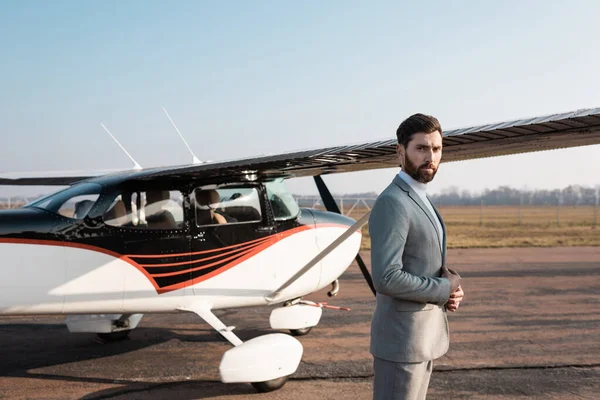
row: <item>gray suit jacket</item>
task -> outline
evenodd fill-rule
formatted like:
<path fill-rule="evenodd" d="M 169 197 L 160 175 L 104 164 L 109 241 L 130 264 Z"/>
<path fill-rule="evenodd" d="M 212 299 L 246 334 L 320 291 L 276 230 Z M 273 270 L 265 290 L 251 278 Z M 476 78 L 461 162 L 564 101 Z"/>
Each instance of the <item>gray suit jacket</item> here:
<path fill-rule="evenodd" d="M 421 362 L 439 358 L 447 352 L 449 344 L 448 326 L 444 305 L 450 296 L 450 284 L 448 279 L 439 277 L 446 258 L 446 240 L 445 227 L 439 213 L 434 209 L 443 227 L 443 241 L 441 245 L 434 218 L 416 192 L 397 175 L 392 183 L 380 194 L 373 207 L 369 221 L 373 281 L 377 293 L 375 310 L 372 321 L 370 351 L 376 357 L 395 362 Z"/>

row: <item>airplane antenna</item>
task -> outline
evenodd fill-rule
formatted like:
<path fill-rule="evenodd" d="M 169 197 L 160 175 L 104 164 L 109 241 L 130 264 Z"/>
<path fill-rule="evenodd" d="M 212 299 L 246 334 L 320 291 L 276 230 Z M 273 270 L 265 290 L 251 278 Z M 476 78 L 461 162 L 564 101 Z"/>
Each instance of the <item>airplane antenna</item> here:
<path fill-rule="evenodd" d="M 101 124 L 102 128 L 106 131 L 117 144 L 125 153 L 130 159 L 134 164 L 134 165 L 133 169 L 137 170 L 141 170 L 142 168 L 133 158 L 127 151 L 111 133 L 102 122 Z"/>
<path fill-rule="evenodd" d="M 176 131 L 179 135 L 188 149 L 191 154 L 192 154 L 193 158 L 193 164 L 201 164 L 202 162 L 197 158 L 181 133 L 174 122 L 165 108 L 166 107 L 162 107 L 163 110 L 166 115 Z"/>

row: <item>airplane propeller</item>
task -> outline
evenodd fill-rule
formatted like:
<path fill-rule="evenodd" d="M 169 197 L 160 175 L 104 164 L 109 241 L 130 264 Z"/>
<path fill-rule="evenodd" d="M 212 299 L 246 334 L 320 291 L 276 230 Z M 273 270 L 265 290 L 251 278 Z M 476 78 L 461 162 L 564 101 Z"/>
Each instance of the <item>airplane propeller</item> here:
<path fill-rule="evenodd" d="M 340 214 L 342 214 L 329 190 L 320 175 L 315 175 L 314 179 L 324 205 L 327 211 L 334 212 Z M 376 295 L 376 293 L 371 276 L 359 252 L 355 258 L 364 277 L 366 281 L 374 295 Z"/>

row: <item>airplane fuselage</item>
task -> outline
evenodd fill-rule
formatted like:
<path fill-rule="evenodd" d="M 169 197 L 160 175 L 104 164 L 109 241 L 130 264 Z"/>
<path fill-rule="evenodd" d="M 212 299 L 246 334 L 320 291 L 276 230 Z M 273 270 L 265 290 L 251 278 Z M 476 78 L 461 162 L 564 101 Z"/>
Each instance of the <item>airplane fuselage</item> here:
<path fill-rule="evenodd" d="M 187 220 L 174 229 L 134 229 L 129 226 L 114 226 L 103 222 L 102 218 L 70 218 L 43 208 L 27 207 L 22 209 L 0 212 L 0 250 L 3 278 L 0 282 L 0 315 L 117 313 L 121 314 L 175 312 L 193 300 L 202 299 L 210 304 L 212 309 L 266 305 L 270 302 L 265 298 L 299 270 L 355 222 L 350 219 L 336 214 L 302 208 L 295 218 L 276 221 L 263 208 L 263 219 L 255 222 L 200 226 Z M 357 232 L 279 296 L 279 302 L 304 296 L 327 286 L 343 273 L 355 257 L 360 245 L 361 233 Z"/>

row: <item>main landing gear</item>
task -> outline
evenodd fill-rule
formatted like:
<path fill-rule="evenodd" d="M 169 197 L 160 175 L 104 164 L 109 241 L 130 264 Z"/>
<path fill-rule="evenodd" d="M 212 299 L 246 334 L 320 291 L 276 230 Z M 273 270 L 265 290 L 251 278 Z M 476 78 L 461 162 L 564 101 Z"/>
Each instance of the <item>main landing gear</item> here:
<path fill-rule="evenodd" d="M 279 389 L 284 386 L 287 381 L 289 377 L 285 375 L 284 377 L 278 378 L 263 382 L 252 382 L 251 385 L 259 392 L 264 393 L 274 391 Z"/>
<path fill-rule="evenodd" d="M 271 313 L 269 321 L 272 329 L 281 330 L 289 330 L 292 336 L 302 336 L 308 334 L 319 322 L 322 315 L 322 308 L 316 303 L 304 300 L 298 299 L 297 300 L 288 302 L 282 307 L 275 308 Z"/>
<path fill-rule="evenodd" d="M 286 302 L 283 307 L 276 308 L 271 312 L 270 319 L 270 324 L 272 329 L 289 330 L 292 336 L 303 336 L 309 333 L 319 322 L 322 315 L 322 309 L 327 308 L 350 311 L 349 308 L 327 305 L 326 301 L 318 303 L 300 298 Z M 332 290 L 327 294 L 331 297 L 337 295 L 339 288 L 339 284 L 337 280 L 332 283 Z"/>
<path fill-rule="evenodd" d="M 294 329 L 290 329 L 290 332 L 292 336 L 297 336 L 295 337 L 302 336 L 303 336 L 309 333 L 312 329 L 312 327 L 306 327 L 308 328 Z"/>
<path fill-rule="evenodd" d="M 268 334 L 243 342 L 233 333 L 234 327 L 227 327 L 215 316 L 208 304 L 202 301 L 197 301 L 179 310 L 193 312 L 198 315 L 233 345 L 233 348 L 225 352 L 221 360 L 219 368 L 222 383 L 230 383 L 239 382 L 250 383 L 258 392 L 267 392 L 279 389 L 287 382 L 288 377 L 296 371 L 301 360 L 304 349 L 298 340 L 286 334 L 280 333 Z"/>

